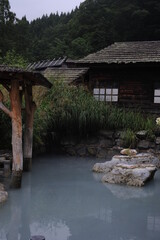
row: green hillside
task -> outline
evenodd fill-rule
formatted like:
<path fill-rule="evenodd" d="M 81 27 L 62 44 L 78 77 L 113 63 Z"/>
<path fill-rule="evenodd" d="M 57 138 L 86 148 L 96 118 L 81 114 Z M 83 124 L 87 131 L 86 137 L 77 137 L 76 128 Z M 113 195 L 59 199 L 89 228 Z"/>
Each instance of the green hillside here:
<path fill-rule="evenodd" d="M 0 43 L 1 57 L 6 55 L 7 51 L 12 50 L 21 55 L 29 61 L 58 57 L 66 55 L 71 58 L 80 58 L 92 52 L 94 52 L 105 47 L 113 42 L 118 41 L 147 40 L 156 40 L 160 39 L 160 4 L 159 0 L 87 0 L 79 5 L 81 6 L 70 13 L 61 13 L 63 14 L 53 13 L 48 16 L 44 16 L 29 23 L 25 16 L 21 19 L 17 19 L 15 14 L 10 11 L 9 2 L 8 0 L 0 0 Z"/>

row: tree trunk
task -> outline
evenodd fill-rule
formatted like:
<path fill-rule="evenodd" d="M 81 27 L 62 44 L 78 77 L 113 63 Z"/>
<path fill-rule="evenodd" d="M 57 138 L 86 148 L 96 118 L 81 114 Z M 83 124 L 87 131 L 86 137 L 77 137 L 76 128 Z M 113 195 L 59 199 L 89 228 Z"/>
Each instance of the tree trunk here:
<path fill-rule="evenodd" d="M 23 161 L 22 142 L 22 128 L 21 109 L 21 102 L 19 92 L 19 81 L 17 80 L 12 80 L 11 83 L 11 90 L 10 95 L 12 114 L 12 149 L 13 155 L 12 172 L 11 183 L 11 187 L 15 188 L 19 188 L 21 187 L 21 183 L 23 167 Z"/>
<path fill-rule="evenodd" d="M 33 136 L 33 130 L 34 112 L 36 107 L 34 102 L 32 100 L 32 85 L 26 85 L 25 90 L 25 125 L 24 142 L 24 168 L 23 166 L 24 171 L 29 171 L 31 170 L 32 162 L 32 154 Z"/>

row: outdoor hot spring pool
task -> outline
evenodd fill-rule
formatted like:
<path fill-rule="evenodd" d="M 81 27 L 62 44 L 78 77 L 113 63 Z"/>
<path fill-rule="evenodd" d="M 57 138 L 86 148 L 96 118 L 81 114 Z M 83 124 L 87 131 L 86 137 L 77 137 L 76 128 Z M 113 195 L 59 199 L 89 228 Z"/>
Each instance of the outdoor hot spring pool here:
<path fill-rule="evenodd" d="M 104 184 L 100 182 L 100 177 L 96 174 L 92 173 L 91 169 L 96 160 L 71 157 L 49 156 L 34 159 L 32 173 L 24 173 L 23 180 L 22 189 L 9 191 L 9 198 L 6 204 L 0 206 L 0 240 L 29 240 L 31 235 L 44 235 L 47 240 L 138 240 L 160 240 L 160 171 L 157 172 L 153 181 L 143 188 L 138 188 L 118 185 Z"/>

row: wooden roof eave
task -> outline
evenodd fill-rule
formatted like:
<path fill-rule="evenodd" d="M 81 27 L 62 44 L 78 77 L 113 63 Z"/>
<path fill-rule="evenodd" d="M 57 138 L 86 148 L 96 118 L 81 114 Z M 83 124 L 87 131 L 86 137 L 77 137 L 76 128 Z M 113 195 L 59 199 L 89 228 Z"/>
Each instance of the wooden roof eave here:
<path fill-rule="evenodd" d="M 52 85 L 41 73 L 33 72 L 29 72 L 25 71 L 21 72 L 4 71 L 0 71 L 0 84 L 6 84 L 10 86 L 11 84 L 11 80 L 13 80 L 14 79 L 19 81 L 21 87 L 24 83 L 25 82 L 31 83 L 32 86 L 36 86 L 35 85 L 39 86 L 43 86 L 51 89 Z"/>
<path fill-rule="evenodd" d="M 41 73 L 37 72 L 33 72 L 27 73 L 29 72 L 26 72 L 23 74 L 23 78 L 32 82 L 32 86 L 41 86 L 45 87 L 50 88 L 52 87 L 52 83 L 49 82 Z"/>

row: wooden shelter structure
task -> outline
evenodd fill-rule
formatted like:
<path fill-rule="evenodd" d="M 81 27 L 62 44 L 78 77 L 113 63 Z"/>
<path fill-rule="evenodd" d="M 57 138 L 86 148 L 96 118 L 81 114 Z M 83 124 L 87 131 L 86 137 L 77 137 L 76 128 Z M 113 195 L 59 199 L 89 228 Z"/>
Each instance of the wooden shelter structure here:
<path fill-rule="evenodd" d="M 89 89 L 97 100 L 116 105 L 121 106 L 132 108 L 137 108 L 147 112 L 160 113 L 160 41 L 138 41 L 136 42 L 117 42 L 95 53 L 91 54 L 87 56 L 82 59 L 74 61 L 68 61 L 68 67 L 83 68 L 89 68 L 88 77 L 87 81 L 85 81 Z"/>
<path fill-rule="evenodd" d="M 39 85 L 50 88 L 52 85 L 44 76 L 39 73 L 11 67 L 0 65 L 0 83 L 9 93 L 11 108 L 10 110 L 4 105 L 3 100 L 3 94 L 0 90 L 0 109 L 6 113 L 11 119 L 12 123 L 12 149 L 13 157 L 12 168 L 11 187 L 20 187 L 21 185 L 22 171 L 29 171 L 31 167 L 32 153 L 33 131 L 33 123 L 34 113 L 36 106 L 33 101 L 32 94 L 32 86 Z M 24 152 L 22 149 L 22 113 L 21 115 L 22 107 L 22 98 L 23 94 L 25 101 L 25 121 L 24 144 Z M 23 153 L 24 155 L 24 162 L 23 159 Z"/>

